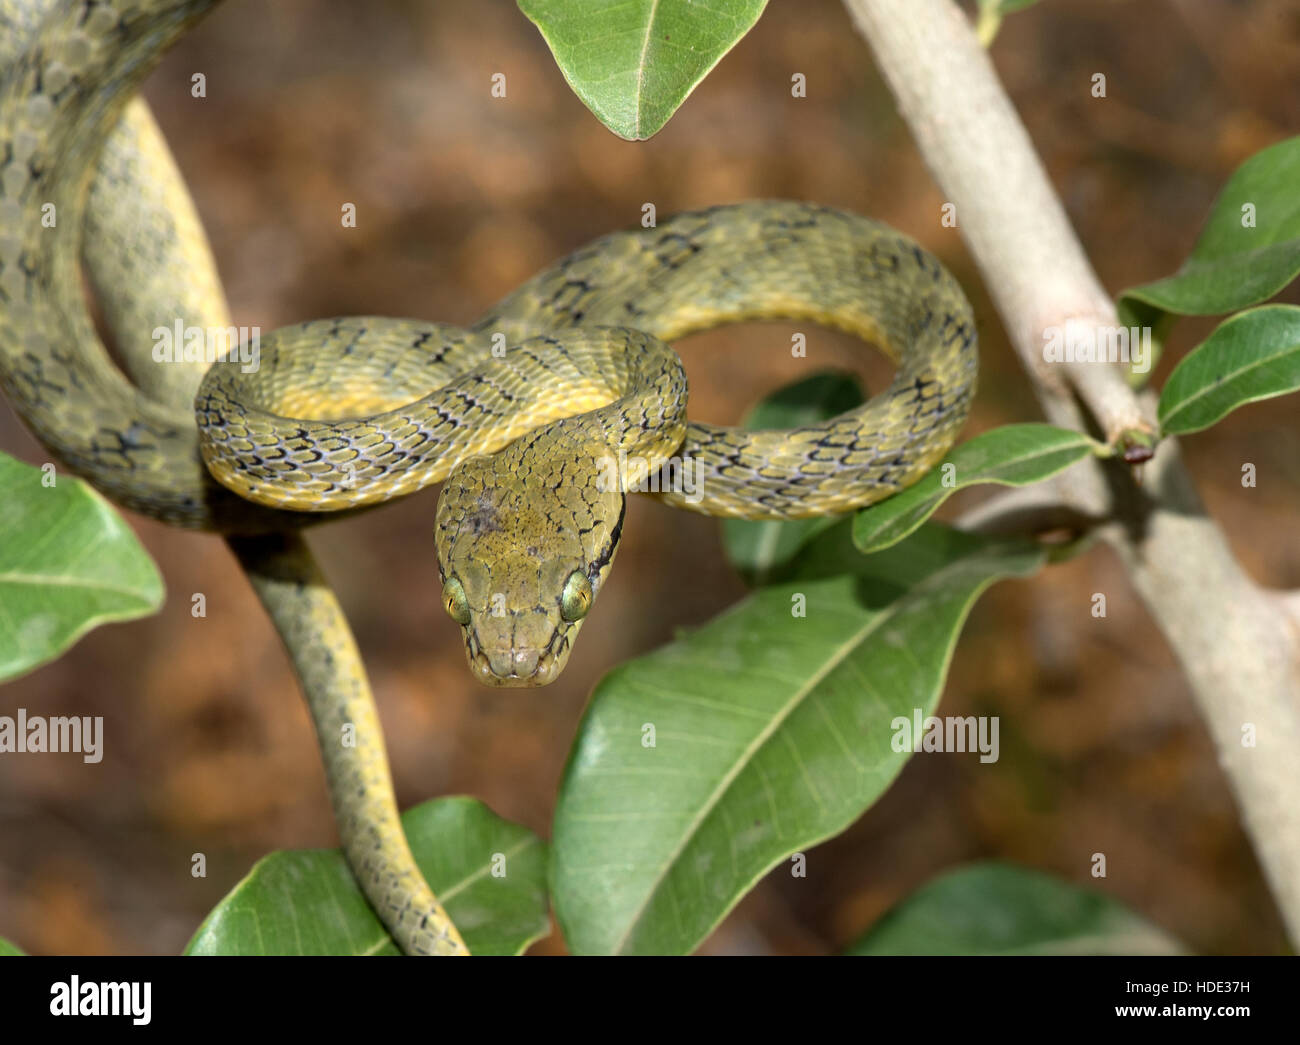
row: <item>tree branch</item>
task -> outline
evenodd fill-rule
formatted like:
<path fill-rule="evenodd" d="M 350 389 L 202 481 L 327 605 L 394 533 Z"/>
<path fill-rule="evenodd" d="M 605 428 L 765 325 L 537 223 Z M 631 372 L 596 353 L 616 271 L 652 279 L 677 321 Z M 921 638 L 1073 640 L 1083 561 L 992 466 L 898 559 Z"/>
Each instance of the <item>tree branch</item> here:
<path fill-rule="evenodd" d="M 1120 323 L 1113 304 L 1097 279 L 990 60 L 952 0 L 845 0 L 846 7 L 868 41 L 931 170 L 956 210 L 957 220 L 1048 418 L 1058 425 L 1084 429 L 1089 416 L 1109 440 L 1152 431 L 1150 396 L 1135 396 L 1115 364 L 1045 362 L 1044 344 L 1052 329 L 1083 338 L 1105 335 Z M 1111 515 L 1117 522 L 1103 531 L 1184 668 L 1293 943 L 1300 946 L 1300 775 L 1293 770 L 1300 746 L 1300 646 L 1293 616 L 1275 596 L 1257 587 L 1239 566 L 1214 522 L 1205 513 L 1172 439 L 1163 441 L 1138 485 L 1128 467 L 1116 460 L 1084 463 L 1057 479 L 1055 486 L 1070 506 L 1086 515 Z"/>
<path fill-rule="evenodd" d="M 1300 591 L 1276 592 L 1276 596 L 1280 602 L 1283 610 L 1289 617 L 1293 628 L 1297 633 L 1298 638 L 1300 638 Z"/>
<path fill-rule="evenodd" d="M 961 514 L 957 521 L 958 528 L 992 536 L 1032 535 L 1055 530 L 1067 530 L 1079 534 L 1085 534 L 1098 528 L 1107 521 L 1104 517 L 1089 514 L 1072 506 L 1054 482 L 1049 481 L 1009 490 L 993 496 Z"/>

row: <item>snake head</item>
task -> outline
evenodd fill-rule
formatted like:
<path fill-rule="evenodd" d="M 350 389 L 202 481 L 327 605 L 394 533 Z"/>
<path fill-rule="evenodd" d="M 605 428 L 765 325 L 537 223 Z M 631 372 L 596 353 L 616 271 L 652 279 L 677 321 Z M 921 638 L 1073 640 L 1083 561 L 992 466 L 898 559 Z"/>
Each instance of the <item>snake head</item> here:
<path fill-rule="evenodd" d="M 462 628 L 470 669 L 481 682 L 495 686 L 542 686 L 554 681 L 562 671 L 575 638 L 612 564 L 621 532 L 627 498 L 616 486 L 604 490 L 598 480 L 602 452 L 575 448 L 568 440 L 549 438 L 555 425 L 533 431 L 493 456 L 475 456 L 461 463 L 445 480 L 437 509 L 436 538 L 445 610 Z"/>

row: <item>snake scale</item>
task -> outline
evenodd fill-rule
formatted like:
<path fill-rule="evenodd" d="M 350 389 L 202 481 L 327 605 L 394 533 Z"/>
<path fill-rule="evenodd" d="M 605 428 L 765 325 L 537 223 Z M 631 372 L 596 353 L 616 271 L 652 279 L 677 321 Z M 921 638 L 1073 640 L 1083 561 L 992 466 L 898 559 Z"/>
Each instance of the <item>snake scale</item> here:
<path fill-rule="evenodd" d="M 165 144 L 134 89 L 164 49 L 216 0 L 0 0 L 0 381 L 12 404 L 51 453 L 121 505 L 176 525 L 225 534 L 289 648 L 312 710 L 346 854 L 370 901 L 407 952 L 465 954 L 463 942 L 415 868 L 397 819 L 378 720 L 350 630 L 297 530 L 334 513 L 365 508 L 442 481 L 435 528 L 444 609 L 460 626 L 474 676 L 494 685 L 541 685 L 556 678 L 611 567 L 623 527 L 626 496 L 652 476 L 695 469 L 695 497 L 668 481 L 655 493 L 670 504 L 716 516 L 781 519 L 838 513 L 873 503 L 916 481 L 948 451 L 968 413 L 977 370 L 975 324 L 961 287 L 930 253 L 883 224 L 823 206 L 775 200 L 713 207 L 591 242 L 529 280 L 469 328 L 378 316 L 310 321 L 262 336 L 255 369 L 232 358 L 211 366 L 154 362 L 147 332 L 175 320 L 214 329 L 230 323 L 203 230 Z M 818 425 L 753 432 L 688 420 L 686 375 L 668 341 L 724 323 L 779 318 L 846 329 L 876 344 L 898 363 L 891 386 L 862 406 Z M 125 375 L 96 335 L 79 279 L 83 262 L 120 350 Z M 356 750 L 340 748 L 337 731 L 351 722 L 362 739 Z"/>

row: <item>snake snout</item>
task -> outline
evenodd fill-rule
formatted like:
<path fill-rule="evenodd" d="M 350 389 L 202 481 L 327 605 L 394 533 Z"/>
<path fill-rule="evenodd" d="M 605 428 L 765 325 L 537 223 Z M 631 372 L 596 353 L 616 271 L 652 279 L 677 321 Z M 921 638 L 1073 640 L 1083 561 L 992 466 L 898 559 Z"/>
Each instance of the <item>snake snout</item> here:
<path fill-rule="evenodd" d="M 516 676 L 522 678 L 529 677 L 536 672 L 541 652 L 537 649 L 519 648 L 489 651 L 488 655 L 490 664 L 494 673 L 504 677 Z"/>
<path fill-rule="evenodd" d="M 535 687 L 550 684 L 558 675 L 559 662 L 552 658 L 543 658 L 543 651 L 533 648 L 520 647 L 479 651 L 479 655 L 471 658 L 471 668 L 481 683 L 499 687 Z"/>

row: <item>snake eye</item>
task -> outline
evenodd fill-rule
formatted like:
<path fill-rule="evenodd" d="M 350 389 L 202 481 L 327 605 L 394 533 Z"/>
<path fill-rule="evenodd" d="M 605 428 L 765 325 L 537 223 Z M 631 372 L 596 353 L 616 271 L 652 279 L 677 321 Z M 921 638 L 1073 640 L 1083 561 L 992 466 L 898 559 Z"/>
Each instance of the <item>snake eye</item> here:
<path fill-rule="evenodd" d="M 570 575 L 565 584 L 560 600 L 561 614 L 564 620 L 572 622 L 582 619 L 589 611 L 593 598 L 592 586 L 588 578 L 580 569 Z"/>
<path fill-rule="evenodd" d="M 470 610 L 468 600 L 461 582 L 452 576 L 445 582 L 443 590 L 443 604 L 449 616 L 457 623 L 461 625 L 468 625 L 470 621 Z"/>

